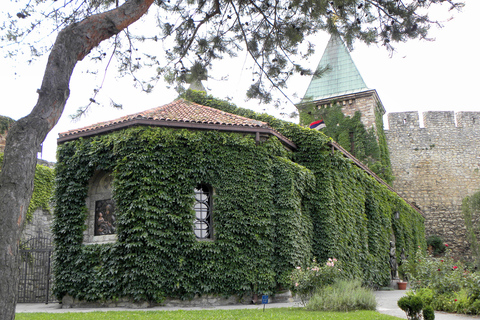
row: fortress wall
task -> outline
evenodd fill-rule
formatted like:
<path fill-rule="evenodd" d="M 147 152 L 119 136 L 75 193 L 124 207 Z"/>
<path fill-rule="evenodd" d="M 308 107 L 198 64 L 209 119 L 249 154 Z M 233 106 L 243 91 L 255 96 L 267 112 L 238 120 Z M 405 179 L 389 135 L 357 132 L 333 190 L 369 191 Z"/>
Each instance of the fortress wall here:
<path fill-rule="evenodd" d="M 456 115 L 457 122 L 457 126 L 460 127 L 472 127 L 477 126 L 477 128 L 480 124 L 480 112 L 458 112 Z"/>
<path fill-rule="evenodd" d="M 465 228 L 461 208 L 461 204 L 464 197 L 471 195 L 480 189 L 480 122 L 480 112 L 459 112 L 455 116 L 454 112 L 427 112 L 423 114 L 425 128 L 420 128 L 418 112 L 403 112 L 388 114 L 389 130 L 385 131 L 390 154 L 393 172 L 396 178 L 392 186 L 409 201 L 414 202 L 425 214 L 426 220 L 425 224 L 427 236 L 436 234 L 442 236 L 451 246 L 454 251 L 460 254 L 468 254 L 468 245 L 465 238 Z"/>

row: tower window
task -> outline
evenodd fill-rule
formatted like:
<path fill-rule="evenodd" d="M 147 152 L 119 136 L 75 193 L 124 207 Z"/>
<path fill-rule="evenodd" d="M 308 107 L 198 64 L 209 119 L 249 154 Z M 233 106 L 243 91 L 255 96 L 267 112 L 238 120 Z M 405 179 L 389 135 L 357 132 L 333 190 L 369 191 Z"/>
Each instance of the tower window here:
<path fill-rule="evenodd" d="M 194 207 L 195 213 L 194 230 L 195 236 L 199 239 L 213 239 L 213 232 L 212 209 L 212 199 L 213 189 L 209 186 L 204 184 L 200 184 L 194 189 L 195 197 L 195 202 Z"/>

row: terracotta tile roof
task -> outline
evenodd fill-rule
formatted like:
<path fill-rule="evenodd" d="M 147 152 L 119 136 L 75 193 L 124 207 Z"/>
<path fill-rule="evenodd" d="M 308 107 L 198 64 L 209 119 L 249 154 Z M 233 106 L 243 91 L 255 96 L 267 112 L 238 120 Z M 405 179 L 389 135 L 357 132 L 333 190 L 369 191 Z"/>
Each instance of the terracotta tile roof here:
<path fill-rule="evenodd" d="M 191 102 L 183 99 L 179 99 L 166 105 L 141 112 L 125 116 L 114 120 L 102 122 L 85 127 L 60 133 L 57 142 L 58 144 L 75 139 L 108 133 L 117 130 L 132 126 L 144 125 L 151 126 L 161 126 L 179 128 L 186 128 L 194 130 L 209 130 L 230 131 L 255 134 L 257 143 L 261 140 L 260 135 L 264 134 L 276 136 L 287 148 L 296 149 L 296 145 L 287 138 L 269 126 L 268 123 L 240 116 Z"/>
<path fill-rule="evenodd" d="M 81 128 L 59 133 L 60 138 L 77 135 L 81 133 L 87 133 L 96 134 L 93 132 L 102 129 L 108 129 L 108 127 L 128 126 L 130 122 L 137 120 L 152 120 L 159 123 L 164 122 L 176 122 L 204 124 L 208 125 L 235 126 L 269 128 L 268 123 L 247 118 L 191 102 L 183 99 L 179 99 L 166 105 L 141 112 L 125 116 L 114 120 L 102 122 L 96 124 Z"/>

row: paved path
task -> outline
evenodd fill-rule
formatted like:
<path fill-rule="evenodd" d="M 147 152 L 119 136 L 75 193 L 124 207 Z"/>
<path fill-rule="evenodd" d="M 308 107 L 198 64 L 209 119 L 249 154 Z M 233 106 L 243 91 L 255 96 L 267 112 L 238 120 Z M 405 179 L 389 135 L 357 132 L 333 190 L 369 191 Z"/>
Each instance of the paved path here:
<path fill-rule="evenodd" d="M 408 292 L 404 290 L 393 290 L 391 291 L 376 291 L 375 293 L 377 300 L 377 311 L 381 313 L 398 317 L 403 319 L 407 319 L 405 312 L 400 309 L 397 305 L 397 301 L 404 295 Z M 454 314 L 447 313 L 443 312 L 435 311 L 435 320 L 473 320 L 480 319 L 480 316 L 473 316 Z"/>
<path fill-rule="evenodd" d="M 82 308 L 62 309 L 60 304 L 56 303 L 45 304 L 22 303 L 17 305 L 16 312 L 19 313 L 44 312 L 52 313 L 73 312 L 111 311 L 131 311 L 134 309 L 121 307 L 115 308 Z M 377 300 L 377 310 L 381 313 L 398 317 L 402 319 L 407 319 L 405 313 L 397 305 L 398 299 L 405 295 L 406 291 L 398 290 L 393 290 L 391 291 L 376 291 L 375 293 Z M 480 320 L 480 316 L 472 316 L 451 314 L 440 312 L 435 312 L 435 320 Z M 259 309 L 263 308 L 263 305 L 232 305 L 230 306 L 221 306 L 211 307 L 211 309 L 235 309 L 242 308 Z M 145 311 L 164 310 L 176 310 L 180 309 L 185 310 L 198 310 L 203 309 L 198 307 L 181 308 L 177 307 L 152 307 L 154 308 L 140 309 Z M 300 307 L 299 302 L 288 302 L 286 303 L 276 303 L 268 304 L 265 308 Z"/>

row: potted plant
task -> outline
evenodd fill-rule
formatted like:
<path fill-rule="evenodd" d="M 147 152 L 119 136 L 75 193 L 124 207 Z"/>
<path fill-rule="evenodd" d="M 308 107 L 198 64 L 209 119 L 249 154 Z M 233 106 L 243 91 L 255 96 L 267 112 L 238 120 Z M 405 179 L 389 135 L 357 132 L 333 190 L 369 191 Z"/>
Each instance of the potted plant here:
<path fill-rule="evenodd" d="M 397 283 L 398 287 L 398 290 L 406 290 L 407 284 L 409 284 L 405 281 L 402 280 Z"/>

